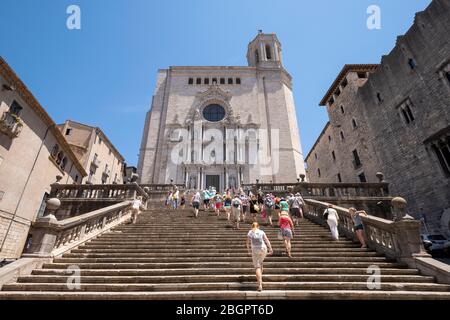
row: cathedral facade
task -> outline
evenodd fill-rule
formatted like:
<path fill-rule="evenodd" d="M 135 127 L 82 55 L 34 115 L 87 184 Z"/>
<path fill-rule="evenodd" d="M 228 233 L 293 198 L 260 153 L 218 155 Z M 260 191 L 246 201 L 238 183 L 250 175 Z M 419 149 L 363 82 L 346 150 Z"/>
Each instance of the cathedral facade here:
<path fill-rule="evenodd" d="M 218 190 L 238 187 L 244 183 L 270 183 L 295 182 L 297 177 L 305 172 L 292 88 L 292 79 L 288 72 L 283 68 L 280 43 L 275 34 L 265 34 L 261 32 L 249 43 L 247 55 L 248 66 L 174 67 L 158 71 L 156 87 L 152 102 L 151 108 L 146 117 L 139 158 L 138 171 L 141 184 L 165 184 L 170 183 L 183 184 L 190 189 L 200 189 L 213 186 Z"/>

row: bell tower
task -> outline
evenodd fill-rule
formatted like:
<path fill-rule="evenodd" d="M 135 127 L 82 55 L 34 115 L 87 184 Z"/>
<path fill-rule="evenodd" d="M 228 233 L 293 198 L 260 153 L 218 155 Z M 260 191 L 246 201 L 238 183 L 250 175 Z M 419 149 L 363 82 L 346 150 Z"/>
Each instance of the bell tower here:
<path fill-rule="evenodd" d="M 264 34 L 260 29 L 257 36 L 250 42 L 248 46 L 247 57 L 248 65 L 252 67 L 269 68 L 282 68 L 281 45 L 275 34 Z"/>

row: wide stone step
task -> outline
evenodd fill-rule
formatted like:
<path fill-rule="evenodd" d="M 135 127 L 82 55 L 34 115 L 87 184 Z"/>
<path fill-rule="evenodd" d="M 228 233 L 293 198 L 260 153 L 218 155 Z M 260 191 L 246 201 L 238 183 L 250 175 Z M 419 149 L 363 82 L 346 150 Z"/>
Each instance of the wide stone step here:
<path fill-rule="evenodd" d="M 126 287 L 126 292 L 150 291 L 174 291 L 197 290 L 201 291 L 206 290 L 255 290 L 256 284 L 250 281 L 248 282 L 185 283 L 150 284 L 140 283 L 123 283 L 118 284 L 112 283 L 105 284 L 91 283 L 81 283 L 79 288 L 73 289 L 69 289 L 66 284 L 45 283 L 35 284 L 33 283 L 6 285 L 5 291 L 19 291 L 17 290 L 32 291 L 42 290 L 51 291 L 84 291 L 99 292 L 103 291 L 112 292 L 124 292 L 124 287 Z M 315 282 L 299 281 L 297 282 L 265 282 L 263 287 L 267 290 L 370 290 L 366 282 Z M 446 285 L 419 283 L 411 283 L 407 282 L 403 283 L 383 282 L 381 286 L 381 290 L 398 291 L 419 291 L 450 292 L 450 286 Z"/>
<path fill-rule="evenodd" d="M 218 240 L 204 240 L 190 239 L 182 240 L 184 239 L 161 241 L 134 240 L 132 241 L 128 240 L 118 241 L 120 240 L 110 241 L 98 239 L 86 243 L 86 246 L 102 245 L 119 246 L 132 246 L 136 245 L 157 247 L 160 246 L 168 246 L 172 247 L 177 246 L 191 246 L 197 248 L 208 246 L 211 249 L 227 246 L 229 248 L 237 248 L 245 246 L 244 240 L 230 240 L 226 241 Z M 297 246 L 301 247 L 306 244 L 311 245 L 326 245 L 330 242 L 324 239 L 320 240 L 309 240 L 293 239 L 291 242 L 292 246 Z M 279 245 L 284 245 L 284 241 L 273 238 L 271 242 L 272 246 Z M 339 244 L 344 245 L 350 245 L 357 244 L 352 241 L 340 241 Z M 210 244 L 214 244 L 211 247 Z"/>
<path fill-rule="evenodd" d="M 83 276 L 129 276 L 182 275 L 231 274 L 244 274 L 254 270 L 250 267 L 245 268 L 208 268 L 162 269 L 150 269 L 146 270 L 138 269 L 125 269 L 121 270 L 107 269 L 103 270 L 89 269 L 81 269 L 79 273 Z M 367 268 L 307 268 L 300 268 L 290 267 L 281 269 L 270 267 L 265 267 L 265 272 L 268 274 L 319 274 L 352 274 L 367 275 Z M 51 276 L 68 276 L 68 271 L 64 269 L 37 269 L 32 271 L 32 275 Z M 380 268 L 383 275 L 393 275 L 397 274 L 406 275 L 419 275 L 419 271 L 415 269 L 385 268 Z M 24 276 L 19 278 L 20 283 L 24 279 L 28 279 L 23 282 L 34 282 L 34 276 Z M 40 279 L 35 282 L 41 282 Z"/>
<path fill-rule="evenodd" d="M 205 249 L 199 251 L 194 249 L 186 250 L 178 249 L 175 251 L 167 252 L 161 251 L 142 253 L 130 253 L 126 252 L 118 253 L 114 252 L 110 253 L 72 253 L 64 254 L 61 258 L 111 258 L 115 257 L 124 258 L 159 257 L 222 257 L 226 256 L 241 257 L 247 257 L 248 255 L 246 249 L 238 250 L 217 250 L 217 252 L 210 252 Z M 322 253 L 312 252 L 305 252 L 301 250 L 297 250 L 294 248 L 291 252 L 294 256 L 303 257 L 312 257 L 316 256 L 325 257 L 345 256 L 352 257 L 385 257 L 377 252 L 326 252 Z"/>
<path fill-rule="evenodd" d="M 155 258 L 155 261 L 161 261 L 163 262 L 143 263 L 94 263 L 78 262 L 76 265 L 82 269 L 150 269 L 173 268 L 203 268 L 220 267 L 225 268 L 232 267 L 243 268 L 248 268 L 252 266 L 251 261 L 233 261 L 230 257 L 230 262 L 205 262 L 200 259 L 194 258 L 180 258 L 175 260 L 176 262 L 164 262 L 167 261 L 175 261 L 173 259 Z M 372 266 L 396 268 L 404 266 L 394 262 L 378 262 L 375 264 L 371 261 L 348 261 L 344 262 L 340 261 L 314 262 L 297 261 L 293 264 L 292 259 L 279 257 L 278 261 L 269 261 L 264 263 L 264 267 L 289 268 L 287 267 L 320 268 L 330 268 L 339 267 L 343 268 L 362 267 L 366 268 Z M 67 269 L 73 266 L 73 263 L 64 263 L 59 263 L 44 264 L 42 268 L 51 269 Z M 243 259 L 235 258 L 238 260 Z"/>
<path fill-rule="evenodd" d="M 94 249 L 85 248 L 87 247 L 83 246 L 76 249 L 71 250 L 71 253 L 93 253 L 106 254 L 108 257 L 108 254 L 121 253 L 128 253 L 132 254 L 141 253 L 167 253 L 167 249 L 147 248 L 128 249 L 116 248 Z M 312 248 L 314 247 L 307 248 L 303 247 L 299 248 L 297 247 L 293 247 L 293 252 L 298 251 L 306 254 L 307 253 L 312 255 L 323 256 L 322 253 L 326 254 L 331 253 L 352 253 L 369 252 L 373 252 L 369 249 L 365 249 L 358 247 L 354 247 L 346 248 L 348 247 L 338 248 Z M 210 252 L 212 251 L 208 249 L 190 248 L 180 248 L 178 249 L 171 249 L 170 253 L 171 252 Z M 212 253 L 228 252 L 230 249 L 226 249 L 218 248 L 220 249 L 215 249 Z M 240 252 L 240 250 L 231 249 L 234 252 Z"/>
<path fill-rule="evenodd" d="M 114 283 L 123 285 L 117 289 L 123 291 L 134 291 L 130 288 L 132 284 L 139 285 L 146 284 L 169 283 L 177 284 L 203 282 L 207 283 L 230 282 L 255 282 L 255 274 L 246 273 L 241 275 L 168 275 L 164 277 L 156 276 L 80 276 L 80 285 L 95 284 L 101 284 L 106 287 Z M 266 284 L 272 282 L 341 282 L 364 282 L 368 283 L 368 275 L 354 275 L 330 274 L 308 275 L 284 275 L 268 274 L 263 276 L 263 282 Z M 44 276 L 35 276 L 33 283 L 25 281 L 29 278 L 22 278 L 19 283 L 4 285 L 3 290 L 7 291 L 26 290 L 41 290 L 58 291 L 68 289 L 67 282 L 72 280 L 67 276 L 52 277 Z M 381 275 L 380 278 L 381 285 L 386 282 L 391 282 L 402 283 L 406 282 L 415 283 L 424 283 L 433 281 L 433 277 L 420 276 L 416 275 Z M 91 289 L 97 292 L 101 286 Z M 40 278 L 42 282 L 37 281 Z"/>
<path fill-rule="evenodd" d="M 209 290 L 205 291 L 195 291 L 141 292 L 74 292 L 60 291 L 56 292 L 36 291 L 22 291 L 0 292 L 0 299 L 5 300 L 19 299 L 20 300 L 56 300 L 60 299 L 83 300 L 194 300 L 273 300 L 285 299 L 294 300 L 398 300 L 450 300 L 450 293 L 446 292 L 412 291 L 362 290 L 265 290 L 261 292 L 254 291 L 236 290 L 222 291 L 224 290 Z"/>
<path fill-rule="evenodd" d="M 65 263 L 69 262 L 76 263 L 82 262 L 83 263 L 112 263 L 131 262 L 142 263 L 155 261 L 158 257 L 153 258 L 149 257 L 136 257 L 128 258 L 121 257 L 89 258 L 67 258 L 63 257 L 54 259 L 54 263 Z M 343 256 L 326 257 L 308 256 L 295 256 L 291 260 L 294 262 L 326 262 L 330 261 L 349 262 L 371 262 L 375 263 L 389 261 L 384 256 L 380 257 L 371 257 L 357 256 L 353 257 Z M 236 260 L 247 261 L 251 261 L 250 257 L 235 257 L 223 256 L 222 258 L 212 257 L 198 257 L 203 258 L 202 262 L 206 262 L 211 261 L 211 262 Z M 268 258 L 264 261 L 269 262 L 275 259 Z M 177 258 L 176 256 L 174 257 L 167 257 L 170 259 Z"/>

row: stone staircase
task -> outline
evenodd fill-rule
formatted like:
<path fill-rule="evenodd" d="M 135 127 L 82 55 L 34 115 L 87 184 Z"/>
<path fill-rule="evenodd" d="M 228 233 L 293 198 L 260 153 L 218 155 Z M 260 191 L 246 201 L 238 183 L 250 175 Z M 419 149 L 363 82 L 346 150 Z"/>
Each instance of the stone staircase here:
<path fill-rule="evenodd" d="M 121 225 L 75 249 L 33 271 L 31 275 L 20 277 L 16 283 L 4 285 L 0 294 L 0 299 L 450 299 L 450 285 L 437 284 L 434 278 L 421 275 L 417 269 L 410 269 L 371 250 L 359 248 L 357 244 L 342 238 L 338 243 L 332 241 L 328 230 L 307 220 L 302 221 L 293 241 L 293 259 L 286 256 L 282 242 L 276 238 L 277 228 L 262 225 L 272 243 L 275 254 L 266 258 L 264 266 L 264 291 L 256 292 L 256 282 L 252 263 L 245 246 L 245 237 L 250 224 L 241 225 L 241 230 L 234 230 L 222 215 L 219 219 L 212 213 L 201 212 L 199 219 L 194 219 L 191 211 L 146 211 L 140 215 L 136 225 Z M 369 266 L 378 266 L 381 271 L 381 290 L 369 290 L 367 284 Z M 81 268 L 81 288 L 70 290 L 66 281 L 74 273 L 67 270 L 74 266 Z"/>

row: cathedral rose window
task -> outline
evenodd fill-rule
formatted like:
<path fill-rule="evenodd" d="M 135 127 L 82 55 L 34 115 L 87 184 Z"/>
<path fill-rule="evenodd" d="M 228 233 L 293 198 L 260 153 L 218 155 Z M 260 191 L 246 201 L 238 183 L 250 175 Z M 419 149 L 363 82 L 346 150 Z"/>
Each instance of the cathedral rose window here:
<path fill-rule="evenodd" d="M 223 107 L 217 104 L 210 104 L 203 109 L 203 117 L 207 120 L 213 122 L 217 122 L 222 120 L 225 116 L 225 111 Z"/>

